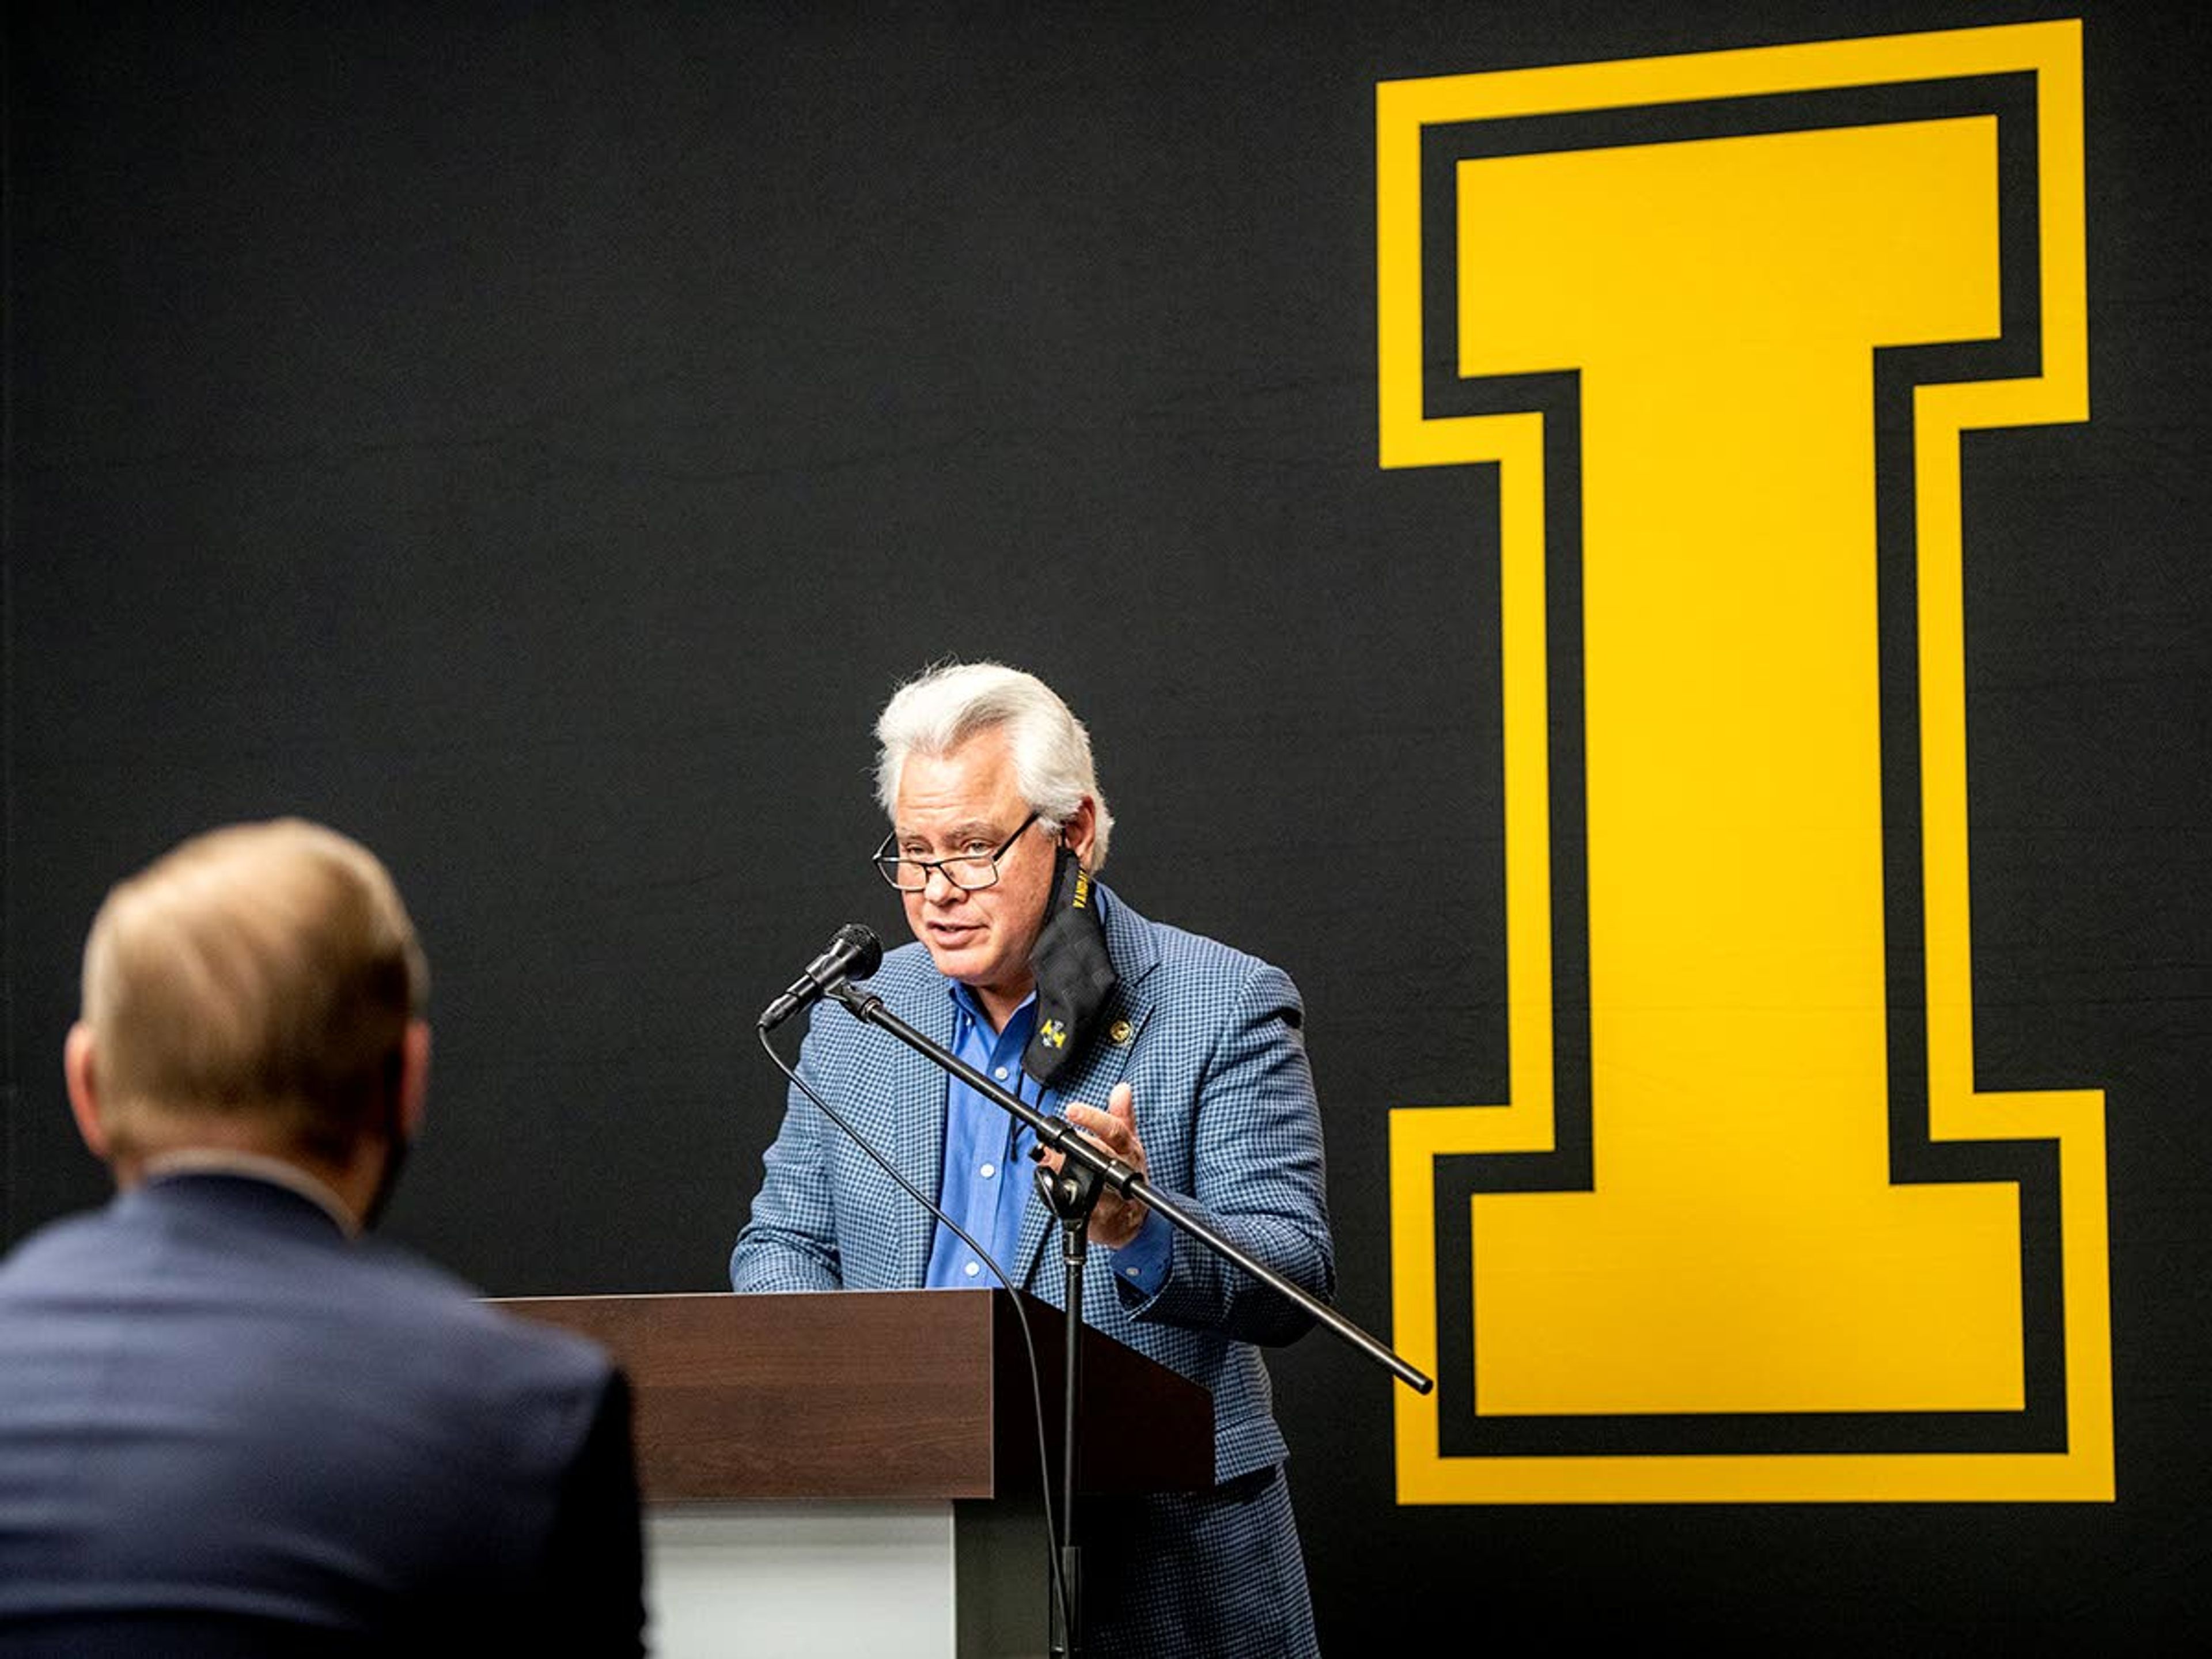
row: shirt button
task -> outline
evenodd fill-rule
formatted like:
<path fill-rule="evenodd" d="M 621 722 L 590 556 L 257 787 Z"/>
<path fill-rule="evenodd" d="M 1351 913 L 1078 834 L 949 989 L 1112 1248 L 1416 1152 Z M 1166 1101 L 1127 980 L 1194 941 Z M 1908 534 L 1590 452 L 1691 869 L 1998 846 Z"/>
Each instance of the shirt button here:
<path fill-rule="evenodd" d="M 995 1165 L 991 1163 L 986 1163 L 980 1166 L 979 1172 L 981 1177 L 988 1179 L 993 1177 L 995 1173 Z"/>
<path fill-rule="evenodd" d="M 1008 1068 L 1002 1066 L 996 1068 L 994 1074 L 997 1079 L 1003 1081 L 1008 1078 Z"/>
<path fill-rule="evenodd" d="M 973 1277 L 978 1274 L 980 1271 L 980 1264 L 972 1260 L 966 1263 L 963 1271 L 967 1276 Z"/>

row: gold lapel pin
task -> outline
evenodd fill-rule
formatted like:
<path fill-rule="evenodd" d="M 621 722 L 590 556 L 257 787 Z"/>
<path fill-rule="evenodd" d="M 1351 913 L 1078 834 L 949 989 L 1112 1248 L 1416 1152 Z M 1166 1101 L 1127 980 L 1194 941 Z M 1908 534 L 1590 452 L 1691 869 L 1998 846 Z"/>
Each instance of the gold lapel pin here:
<path fill-rule="evenodd" d="M 1127 1019 L 1117 1019 L 1110 1025 L 1109 1034 L 1111 1041 L 1117 1046 L 1128 1044 L 1134 1029 Z"/>

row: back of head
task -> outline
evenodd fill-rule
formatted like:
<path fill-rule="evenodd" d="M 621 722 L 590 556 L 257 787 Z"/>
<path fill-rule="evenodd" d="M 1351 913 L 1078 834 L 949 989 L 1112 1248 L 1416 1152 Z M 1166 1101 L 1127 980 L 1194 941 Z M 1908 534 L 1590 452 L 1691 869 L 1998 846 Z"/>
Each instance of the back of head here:
<path fill-rule="evenodd" d="M 1094 804 L 1095 819 L 1089 867 L 1095 874 L 1105 860 L 1113 820 L 1098 786 L 1087 730 L 1055 692 L 1032 674 L 994 662 L 940 664 L 898 689 L 878 718 L 878 799 L 887 815 L 894 813 L 901 773 L 909 755 L 946 756 L 980 732 L 997 729 L 1006 732 L 1021 793 L 1048 832 L 1056 833 L 1089 796 Z"/>
<path fill-rule="evenodd" d="M 137 1158 L 212 1139 L 343 1163 L 392 1096 L 407 1026 L 427 1006 L 428 973 L 413 926 L 386 870 L 365 848 L 333 831 L 295 818 L 222 828 L 189 840 L 111 890 L 91 928 L 84 958 L 82 1018 L 95 1043 L 106 1127 L 116 1154 Z"/>

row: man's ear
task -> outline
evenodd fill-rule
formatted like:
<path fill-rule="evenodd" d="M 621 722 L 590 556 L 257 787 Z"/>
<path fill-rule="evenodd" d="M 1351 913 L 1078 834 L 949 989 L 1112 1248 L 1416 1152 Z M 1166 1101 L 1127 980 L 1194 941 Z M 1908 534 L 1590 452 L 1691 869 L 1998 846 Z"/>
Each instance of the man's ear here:
<path fill-rule="evenodd" d="M 1094 848 L 1097 816 L 1095 800 L 1085 794 L 1076 810 L 1063 823 L 1060 829 L 1060 842 L 1074 854 L 1079 865 L 1086 871 L 1091 869 Z"/>
<path fill-rule="evenodd" d="M 399 1122 L 402 1133 L 410 1142 L 419 1134 L 426 1108 L 431 1043 L 430 1028 L 426 1021 L 418 1018 L 409 1021 L 403 1035 L 399 1079 Z"/>
<path fill-rule="evenodd" d="M 81 1020 L 72 1025 L 65 1041 L 64 1058 L 65 1086 L 78 1132 L 88 1149 L 104 1163 L 110 1159 L 110 1139 L 101 1119 L 97 1084 L 94 1036 L 90 1027 Z"/>

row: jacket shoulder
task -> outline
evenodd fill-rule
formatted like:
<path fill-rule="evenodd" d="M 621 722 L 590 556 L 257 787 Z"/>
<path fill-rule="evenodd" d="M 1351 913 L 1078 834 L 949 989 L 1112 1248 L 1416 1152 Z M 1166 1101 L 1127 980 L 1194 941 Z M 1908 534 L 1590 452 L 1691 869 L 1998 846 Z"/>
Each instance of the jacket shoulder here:
<path fill-rule="evenodd" d="M 1127 978 L 1133 963 L 1140 974 L 1164 973 L 1170 981 L 1199 981 L 1220 988 L 1239 988 L 1266 975 L 1289 979 L 1283 970 L 1261 957 L 1218 939 L 1182 927 L 1150 920 L 1109 890 L 1108 929 L 1109 954 Z"/>

